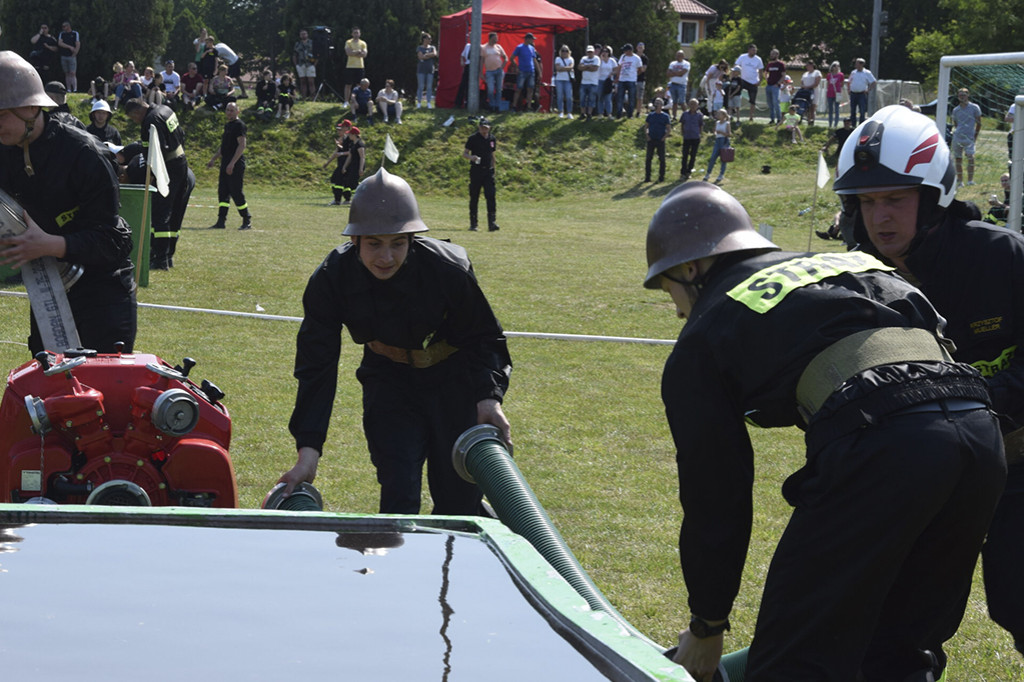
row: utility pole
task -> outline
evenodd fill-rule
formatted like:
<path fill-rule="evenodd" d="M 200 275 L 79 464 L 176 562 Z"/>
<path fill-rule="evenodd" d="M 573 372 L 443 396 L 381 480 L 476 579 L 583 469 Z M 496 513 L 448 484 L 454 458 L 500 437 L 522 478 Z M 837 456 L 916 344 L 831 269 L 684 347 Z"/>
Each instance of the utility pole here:
<path fill-rule="evenodd" d="M 471 25 L 469 41 L 470 45 L 470 65 L 467 98 L 467 109 L 469 114 L 474 115 L 479 112 L 479 87 L 480 65 L 480 38 L 482 31 L 482 0 L 472 0 L 471 11 Z"/>
<path fill-rule="evenodd" d="M 873 7 L 871 43 L 870 57 L 869 62 L 870 66 L 870 70 L 876 79 L 880 78 L 879 68 L 880 54 L 880 41 L 882 9 L 882 0 L 873 0 Z M 876 87 L 871 89 L 869 95 L 868 110 L 870 114 L 876 110 L 876 95 L 878 88 Z"/>

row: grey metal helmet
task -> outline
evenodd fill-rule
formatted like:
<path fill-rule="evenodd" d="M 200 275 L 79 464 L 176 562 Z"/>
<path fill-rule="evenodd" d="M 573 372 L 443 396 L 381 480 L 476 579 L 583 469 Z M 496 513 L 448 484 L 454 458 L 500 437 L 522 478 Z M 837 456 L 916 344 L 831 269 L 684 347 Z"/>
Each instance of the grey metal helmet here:
<path fill-rule="evenodd" d="M 28 106 L 53 107 L 58 106 L 45 92 L 41 78 L 35 68 L 25 59 L 13 51 L 0 51 L 0 109 L 9 109 Z"/>
<path fill-rule="evenodd" d="M 654 289 L 660 288 L 660 276 L 672 267 L 706 257 L 741 251 L 779 251 L 779 247 L 757 232 L 749 215 L 737 199 L 721 188 L 709 183 L 694 181 L 681 185 L 668 195 L 652 218 L 648 229 L 646 246 L 649 269 L 644 284 L 645 288 Z"/>
<path fill-rule="evenodd" d="M 348 236 L 386 235 L 425 232 L 429 229 L 421 219 L 417 200 L 409 184 L 403 179 L 388 172 L 382 167 L 377 173 L 361 182 L 353 196 L 349 213 L 349 221 L 342 234 Z"/>

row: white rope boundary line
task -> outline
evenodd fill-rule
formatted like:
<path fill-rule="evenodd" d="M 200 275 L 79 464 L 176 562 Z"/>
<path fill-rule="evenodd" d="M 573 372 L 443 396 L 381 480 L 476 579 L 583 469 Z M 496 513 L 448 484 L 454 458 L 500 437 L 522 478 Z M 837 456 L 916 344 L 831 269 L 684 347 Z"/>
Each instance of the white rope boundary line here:
<path fill-rule="evenodd" d="M 505 336 L 512 338 L 526 338 L 552 340 L 593 341 L 628 343 L 651 345 L 675 345 L 675 340 L 612 336 L 529 332 L 520 332 L 506 331 Z M 204 308 L 198 308 L 146 303 L 137 303 L 138 307 L 161 310 L 212 314 L 223 316 L 274 321 L 301 322 L 302 317 L 276 315 Z M 0 296 L 20 297 L 27 298 L 27 293 L 17 292 L 0 291 Z"/>

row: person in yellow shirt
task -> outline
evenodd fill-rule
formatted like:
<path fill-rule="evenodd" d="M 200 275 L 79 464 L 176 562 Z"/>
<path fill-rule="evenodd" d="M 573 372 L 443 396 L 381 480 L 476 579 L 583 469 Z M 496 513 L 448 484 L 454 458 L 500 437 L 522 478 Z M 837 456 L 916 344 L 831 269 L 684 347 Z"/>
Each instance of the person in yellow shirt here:
<path fill-rule="evenodd" d="M 347 58 L 345 76 L 345 102 L 349 101 L 353 86 L 358 85 L 365 75 L 364 60 L 367 55 L 367 43 L 361 39 L 361 31 L 359 27 L 353 27 L 351 32 L 352 38 L 347 40 L 344 47 Z"/>

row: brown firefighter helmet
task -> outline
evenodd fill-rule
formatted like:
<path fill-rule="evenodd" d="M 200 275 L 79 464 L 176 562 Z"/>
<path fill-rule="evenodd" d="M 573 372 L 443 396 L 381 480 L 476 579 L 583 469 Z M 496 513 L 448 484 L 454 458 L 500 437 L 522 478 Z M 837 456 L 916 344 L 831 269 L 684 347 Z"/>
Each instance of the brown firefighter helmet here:
<path fill-rule="evenodd" d="M 644 284 L 645 288 L 654 289 L 660 288 L 660 276 L 672 267 L 706 257 L 741 251 L 754 250 L 760 251 L 779 250 L 779 247 L 757 232 L 747 211 L 731 194 L 712 184 L 695 181 L 681 185 L 668 195 L 652 218 L 648 229 L 646 247 L 649 268 Z"/>

